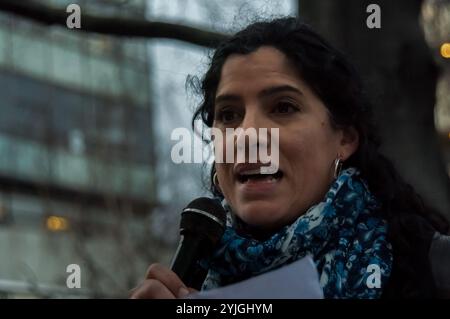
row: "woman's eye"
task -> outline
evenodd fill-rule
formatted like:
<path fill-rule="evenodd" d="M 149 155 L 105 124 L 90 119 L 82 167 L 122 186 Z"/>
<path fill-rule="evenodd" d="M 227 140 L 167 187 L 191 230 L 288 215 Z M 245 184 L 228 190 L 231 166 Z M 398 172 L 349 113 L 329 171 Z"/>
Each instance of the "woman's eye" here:
<path fill-rule="evenodd" d="M 287 114 L 295 112 L 299 110 L 297 106 L 295 104 L 288 102 L 279 102 L 275 107 L 272 112 L 272 113 Z"/>
<path fill-rule="evenodd" d="M 230 110 L 224 110 L 218 112 L 217 119 L 223 123 L 229 123 L 235 120 L 239 117 L 239 114 L 237 112 Z"/>

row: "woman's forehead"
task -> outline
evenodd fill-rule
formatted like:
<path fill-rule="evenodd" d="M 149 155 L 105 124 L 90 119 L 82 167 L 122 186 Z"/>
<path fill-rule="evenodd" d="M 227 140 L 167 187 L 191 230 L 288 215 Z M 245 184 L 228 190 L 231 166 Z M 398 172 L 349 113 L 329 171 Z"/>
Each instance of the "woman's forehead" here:
<path fill-rule="evenodd" d="M 296 87 L 303 87 L 304 85 L 302 80 L 296 69 L 284 54 L 275 48 L 271 47 L 262 47 L 257 50 L 248 54 L 233 54 L 227 59 L 222 69 L 221 75 L 217 91 L 217 95 L 224 93 L 229 93 L 230 90 L 234 91 L 252 87 L 262 89 L 268 86 L 277 85 L 290 85 Z"/>
<path fill-rule="evenodd" d="M 289 73 L 292 69 L 292 65 L 284 53 L 273 47 L 264 46 L 251 53 L 245 54 L 232 54 L 226 60 L 222 69 L 222 76 L 229 76 L 240 72 L 244 69 L 247 71 L 251 70 L 260 71 L 273 71 Z"/>

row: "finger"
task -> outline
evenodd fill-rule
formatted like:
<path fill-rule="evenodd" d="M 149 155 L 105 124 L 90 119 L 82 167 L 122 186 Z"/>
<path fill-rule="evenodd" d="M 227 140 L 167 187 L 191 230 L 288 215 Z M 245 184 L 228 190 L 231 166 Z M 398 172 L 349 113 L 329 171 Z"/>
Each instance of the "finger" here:
<path fill-rule="evenodd" d="M 176 274 L 171 270 L 166 267 L 159 264 L 152 264 L 149 268 L 147 272 L 147 279 L 155 279 L 159 281 L 171 291 L 173 295 L 179 297 L 183 297 L 189 293 L 186 286 Z"/>
<path fill-rule="evenodd" d="M 133 295 L 135 291 L 136 291 L 142 286 L 145 281 L 140 283 L 135 287 L 133 288 L 128 291 L 128 295 L 130 298 L 132 294 Z"/>
<path fill-rule="evenodd" d="M 128 291 L 128 296 L 131 297 L 136 290 L 141 286 L 139 285 L 133 288 Z"/>
<path fill-rule="evenodd" d="M 149 279 L 144 281 L 141 285 L 136 288 L 135 289 L 130 297 L 132 299 L 172 299 L 176 298 L 175 296 L 164 284 L 157 280 L 153 279 Z"/>

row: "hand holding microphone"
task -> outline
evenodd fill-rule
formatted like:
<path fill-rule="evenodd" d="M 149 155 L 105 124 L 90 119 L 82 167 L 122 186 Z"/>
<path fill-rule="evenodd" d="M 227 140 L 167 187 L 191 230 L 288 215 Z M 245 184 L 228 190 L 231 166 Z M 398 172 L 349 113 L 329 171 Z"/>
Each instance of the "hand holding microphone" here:
<path fill-rule="evenodd" d="M 210 255 L 221 238 L 225 229 L 226 213 L 219 203 L 209 198 L 198 198 L 193 201 L 183 210 L 180 225 L 180 242 L 172 262 L 171 270 L 159 264 L 152 264 L 147 271 L 146 280 L 131 292 L 131 298 L 181 298 L 186 296 L 190 292 L 200 289 L 203 282 L 208 272 L 197 265 L 199 260 Z"/>

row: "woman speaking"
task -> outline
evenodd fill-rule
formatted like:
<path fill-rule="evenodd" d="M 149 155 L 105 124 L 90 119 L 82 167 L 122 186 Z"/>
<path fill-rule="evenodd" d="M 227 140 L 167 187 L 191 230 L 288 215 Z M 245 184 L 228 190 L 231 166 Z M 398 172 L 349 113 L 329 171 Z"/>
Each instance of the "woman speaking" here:
<path fill-rule="evenodd" d="M 205 263 L 208 273 L 202 289 L 209 289 L 235 283 L 281 267 L 308 255 L 313 256 L 325 298 L 370 298 L 391 297 L 404 298 L 437 297 L 439 284 L 430 259 L 430 246 L 449 230 L 444 218 L 425 204 L 411 186 L 404 182 L 388 159 L 379 152 L 379 141 L 371 115 L 371 106 L 366 97 L 359 77 L 346 58 L 306 25 L 293 18 L 282 18 L 271 21 L 254 23 L 219 45 L 201 82 L 202 102 L 194 114 L 194 120 L 199 118 L 208 126 L 224 132 L 228 129 L 279 128 L 278 150 L 279 154 L 278 170 L 273 174 L 260 174 L 261 163 L 214 163 L 211 173 L 211 191 L 222 203 L 228 214 L 227 228 L 216 251 Z M 170 269 L 158 264 L 150 265 L 145 281 L 133 291 L 132 298 L 183 298 L 191 290 Z M 380 281 L 377 287 L 367 286 L 368 267 L 372 264 L 380 271 Z"/>

